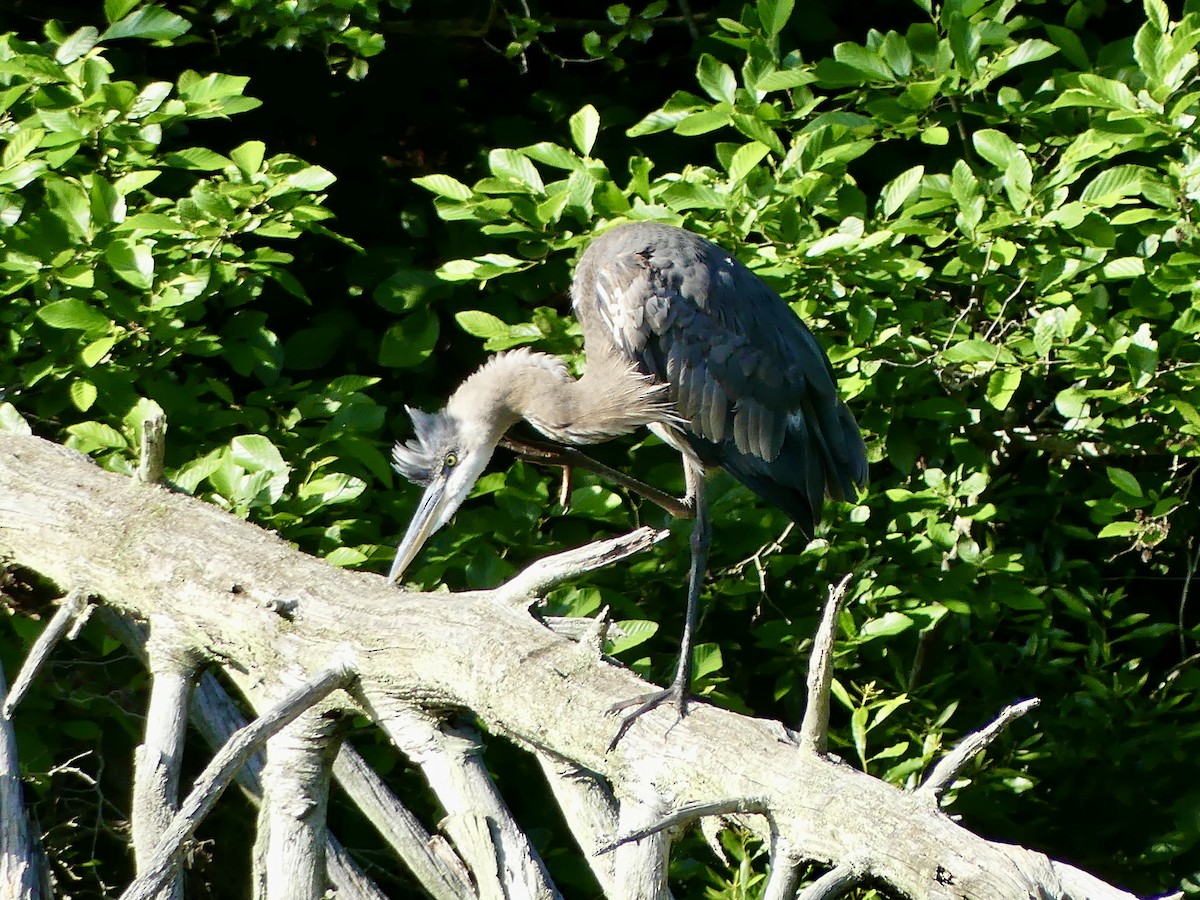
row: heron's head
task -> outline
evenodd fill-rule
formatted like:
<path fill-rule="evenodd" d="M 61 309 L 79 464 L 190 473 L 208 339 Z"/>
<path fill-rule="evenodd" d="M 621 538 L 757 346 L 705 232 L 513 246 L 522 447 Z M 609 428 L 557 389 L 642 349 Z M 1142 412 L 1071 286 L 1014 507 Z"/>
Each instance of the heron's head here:
<path fill-rule="evenodd" d="M 450 520 L 479 478 L 491 457 L 502 431 L 460 413 L 449 407 L 433 414 L 405 407 L 414 425 L 415 437 L 405 443 L 397 443 L 393 450 L 393 467 L 409 481 L 424 486 L 424 493 L 401 542 L 389 574 L 389 582 L 398 580 L 430 536 Z"/>

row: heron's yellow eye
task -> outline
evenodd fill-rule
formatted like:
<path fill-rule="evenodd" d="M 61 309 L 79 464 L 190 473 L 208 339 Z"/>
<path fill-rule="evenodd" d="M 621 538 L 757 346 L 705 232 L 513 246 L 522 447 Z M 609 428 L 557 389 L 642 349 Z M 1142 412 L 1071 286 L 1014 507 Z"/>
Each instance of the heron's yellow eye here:
<path fill-rule="evenodd" d="M 444 465 L 448 468 L 453 468 L 459 463 L 459 459 L 456 453 L 448 453 L 444 459 Z"/>

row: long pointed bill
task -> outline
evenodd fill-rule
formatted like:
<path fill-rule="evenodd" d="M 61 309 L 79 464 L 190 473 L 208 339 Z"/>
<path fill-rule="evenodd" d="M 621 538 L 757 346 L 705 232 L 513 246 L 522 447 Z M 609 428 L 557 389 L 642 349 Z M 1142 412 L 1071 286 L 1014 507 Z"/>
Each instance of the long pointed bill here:
<path fill-rule="evenodd" d="M 429 536 L 435 532 L 440 524 L 441 514 L 448 499 L 446 489 L 447 483 L 444 478 L 436 477 L 427 487 L 413 516 L 406 532 L 398 547 L 396 555 L 388 575 L 389 582 L 394 582 L 398 580 L 418 553 Z"/>

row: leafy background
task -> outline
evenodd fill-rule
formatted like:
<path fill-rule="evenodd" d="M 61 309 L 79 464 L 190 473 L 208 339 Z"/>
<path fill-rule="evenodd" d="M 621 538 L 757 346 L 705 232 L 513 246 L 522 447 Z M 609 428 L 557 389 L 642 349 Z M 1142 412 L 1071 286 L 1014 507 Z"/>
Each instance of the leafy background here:
<path fill-rule="evenodd" d="M 5 0 L 0 58 L 0 426 L 67 442 L 118 472 L 132 469 L 144 414 L 160 406 L 169 421 L 168 476 L 182 488 L 260 523 L 337 565 L 383 571 L 418 493 L 388 470 L 389 443 L 409 435 L 403 404 L 432 409 L 492 351 L 526 344 L 583 362 L 567 296 L 572 261 L 599 227 L 628 218 L 680 223 L 730 248 L 789 300 L 823 340 L 869 442 L 873 483 L 859 504 L 832 505 L 818 537 L 806 545 L 780 514 L 721 476 L 713 481 L 715 533 L 695 689 L 718 704 L 795 722 L 815 614 L 830 583 L 852 572 L 852 601 L 839 624 L 834 742 L 844 758 L 898 785 L 919 779 L 939 751 L 1020 697 L 1044 700 L 957 782 L 947 806 L 979 833 L 1045 850 L 1145 894 L 1191 884 L 1199 864 L 1197 616 L 1186 600 L 1199 557 L 1195 503 L 1200 257 L 1197 236 L 1200 11 L 1194 5 L 1025 2 L 714 3 L 466 3 L 454 8 L 404 0 L 206 0 L 170 8 L 128 0 L 62 5 Z M 105 896 L 130 875 L 123 835 L 130 761 L 144 707 L 146 677 L 110 638 L 92 628 L 42 682 L 17 719 L 23 764 L 57 877 L 77 896 Z M 421 586 L 489 587 L 541 554 L 664 517 L 635 498 L 578 474 L 568 510 L 557 506 L 557 475 L 499 456 L 455 521 L 429 543 L 410 575 Z M 682 615 L 688 524 L 675 523 L 672 538 L 622 571 L 600 572 L 551 596 L 550 612 L 585 615 L 609 605 L 633 636 L 612 651 L 648 678 L 669 678 Z M 596 893 L 521 754 L 492 741 L 488 759 L 561 884 L 575 897 Z M 678 896 L 753 897 L 762 886 L 762 848 L 727 830 L 722 861 L 694 837 L 674 857 Z M 205 829 L 189 891 L 215 897 L 240 867 L 251 813 L 234 798 Z M 647 437 L 598 447 L 599 458 L 667 489 L 683 489 L 676 454 Z M 46 587 L 10 583 L 0 656 L 11 675 L 47 609 Z M 342 837 L 397 897 L 411 890 L 363 824 L 339 810 Z M 364 732 L 354 739 L 431 823 L 438 817 L 414 776 Z"/>

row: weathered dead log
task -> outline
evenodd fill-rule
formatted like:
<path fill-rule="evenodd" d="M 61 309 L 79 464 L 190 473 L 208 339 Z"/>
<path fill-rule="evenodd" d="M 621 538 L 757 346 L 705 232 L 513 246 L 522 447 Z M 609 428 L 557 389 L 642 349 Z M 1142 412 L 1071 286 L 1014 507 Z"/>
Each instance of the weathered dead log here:
<path fill-rule="evenodd" d="M 201 657 L 216 660 L 260 712 L 337 656 L 357 674 L 354 686 L 325 700 L 388 722 L 401 707 L 429 711 L 470 709 L 492 730 L 606 782 L 617 804 L 617 825 L 656 840 L 654 821 L 681 822 L 700 814 L 737 811 L 772 842 L 776 867 L 813 861 L 885 884 L 906 897 L 996 900 L 1035 897 L 1127 898 L 1131 896 L 1042 855 L 981 839 L 939 811 L 934 791 L 904 792 L 824 755 L 819 732 L 800 742 L 782 726 L 697 703 L 681 722 L 667 709 L 647 714 L 611 752 L 607 747 L 620 722 L 606 714 L 610 706 L 648 688 L 630 672 L 598 656 L 593 642 L 577 644 L 553 633 L 513 602 L 512 588 L 448 595 L 397 591 L 378 576 L 340 570 L 300 553 L 272 534 L 189 497 L 111 473 L 36 437 L 0 435 L 0 558 L 140 619 L 167 617 Z M 639 888 L 638 896 L 664 896 L 661 877 L 656 888 Z M 528 579 L 532 590 L 545 590 L 545 575 Z M 620 883 L 623 866 L 601 867 Z M 610 895 L 629 895 L 618 882 Z M 621 833 L 606 842 L 622 844 Z"/>

